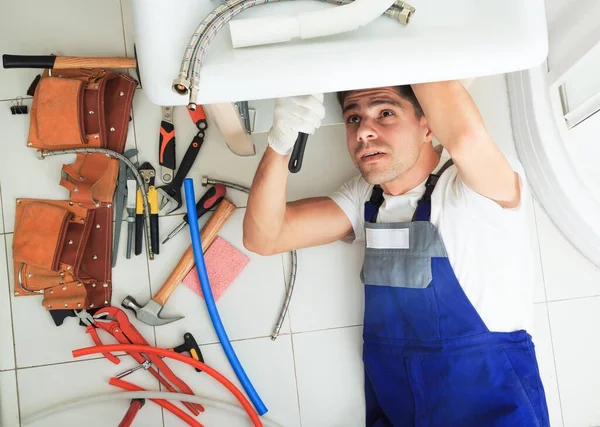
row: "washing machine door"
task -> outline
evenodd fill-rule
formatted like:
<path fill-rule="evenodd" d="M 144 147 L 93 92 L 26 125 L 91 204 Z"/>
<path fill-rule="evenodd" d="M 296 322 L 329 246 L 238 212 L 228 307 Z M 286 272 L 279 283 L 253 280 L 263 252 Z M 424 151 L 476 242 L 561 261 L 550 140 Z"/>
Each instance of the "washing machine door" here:
<path fill-rule="evenodd" d="M 600 16 L 600 2 L 576 2 L 577 7 L 566 5 L 561 9 L 553 2 L 548 2 L 549 55 L 545 65 L 508 75 L 509 94 L 514 135 L 518 153 L 534 192 L 548 214 L 567 239 L 595 264 L 600 266 L 600 169 L 598 165 L 600 158 L 600 24 L 595 17 Z"/>

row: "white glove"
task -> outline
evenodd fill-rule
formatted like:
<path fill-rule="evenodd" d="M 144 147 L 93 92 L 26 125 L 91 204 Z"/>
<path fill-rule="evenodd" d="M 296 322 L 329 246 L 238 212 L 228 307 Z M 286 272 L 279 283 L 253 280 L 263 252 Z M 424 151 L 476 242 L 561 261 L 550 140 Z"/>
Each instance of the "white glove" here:
<path fill-rule="evenodd" d="M 296 140 L 300 132 L 308 134 L 312 134 L 320 127 L 322 119 L 325 117 L 325 111 L 322 94 L 310 95 L 276 99 L 275 103 L 273 124 L 268 133 L 268 142 L 270 147 L 278 153 L 285 156 L 291 154 Z"/>

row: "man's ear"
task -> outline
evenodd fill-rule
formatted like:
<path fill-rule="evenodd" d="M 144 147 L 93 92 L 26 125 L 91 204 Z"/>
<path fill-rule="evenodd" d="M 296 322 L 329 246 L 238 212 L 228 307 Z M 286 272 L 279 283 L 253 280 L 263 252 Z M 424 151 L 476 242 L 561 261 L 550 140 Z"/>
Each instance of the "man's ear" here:
<path fill-rule="evenodd" d="M 434 136 L 429 126 L 427 118 L 424 116 L 422 116 L 419 121 L 420 126 L 424 133 L 424 138 L 423 142 L 429 143 L 432 142 Z"/>

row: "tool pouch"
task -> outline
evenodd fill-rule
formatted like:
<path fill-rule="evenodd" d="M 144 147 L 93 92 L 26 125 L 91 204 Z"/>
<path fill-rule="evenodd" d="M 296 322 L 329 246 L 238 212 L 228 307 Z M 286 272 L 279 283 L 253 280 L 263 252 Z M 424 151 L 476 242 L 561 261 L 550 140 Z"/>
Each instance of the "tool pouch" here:
<path fill-rule="evenodd" d="M 39 149 L 56 150 L 60 149 L 94 147 L 111 147 L 115 151 L 122 152 L 125 142 L 130 109 L 136 82 L 126 75 L 98 69 L 77 69 L 75 70 L 60 70 L 51 76 L 46 69 L 36 87 L 32 105 L 28 146 Z"/>
<path fill-rule="evenodd" d="M 111 274 L 113 215 L 112 202 L 118 177 L 119 161 L 100 153 L 78 153 L 74 163 L 63 165 L 60 184 L 70 191 L 70 200 L 64 201 L 17 199 L 17 205 L 13 246 L 13 257 L 15 276 L 15 295 L 44 295 L 43 305 L 49 310 L 93 308 L 109 305 L 111 297 Z M 48 70 L 43 73 L 35 90 L 32 107 L 28 146 L 39 149 L 54 150 L 77 148 L 99 147 L 123 153 L 126 141 L 133 96 L 137 82 L 126 75 L 98 69 L 54 70 L 51 76 Z"/>
<path fill-rule="evenodd" d="M 119 171 L 119 160 L 110 158 L 101 153 L 79 153 L 74 164 L 63 165 L 62 170 L 62 176 L 60 184 L 70 191 L 70 200 L 79 205 L 90 208 L 99 207 L 101 203 L 107 204 L 112 202 L 113 198 Z"/>

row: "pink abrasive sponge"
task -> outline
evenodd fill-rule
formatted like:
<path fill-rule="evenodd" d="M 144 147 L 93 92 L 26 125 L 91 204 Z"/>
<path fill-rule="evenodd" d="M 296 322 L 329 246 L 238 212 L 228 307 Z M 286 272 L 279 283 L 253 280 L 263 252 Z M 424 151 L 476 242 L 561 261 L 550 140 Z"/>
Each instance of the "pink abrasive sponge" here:
<path fill-rule="evenodd" d="M 216 302 L 221 296 L 249 262 L 248 256 L 241 252 L 221 237 L 217 237 L 205 253 L 205 262 L 212 292 Z M 187 275 L 183 281 L 186 286 L 199 295 L 203 297 L 196 266 Z"/>

